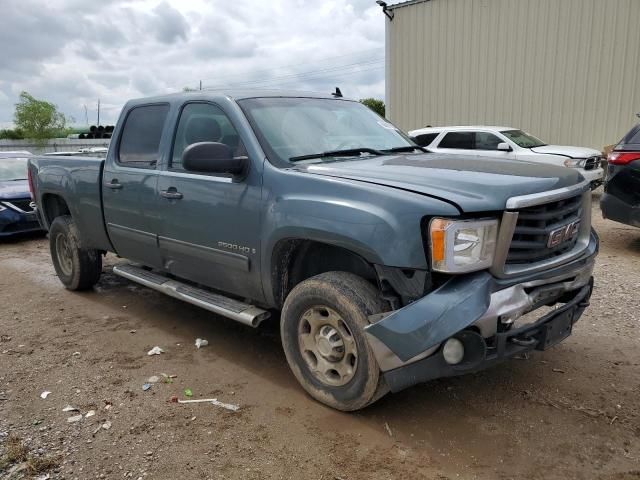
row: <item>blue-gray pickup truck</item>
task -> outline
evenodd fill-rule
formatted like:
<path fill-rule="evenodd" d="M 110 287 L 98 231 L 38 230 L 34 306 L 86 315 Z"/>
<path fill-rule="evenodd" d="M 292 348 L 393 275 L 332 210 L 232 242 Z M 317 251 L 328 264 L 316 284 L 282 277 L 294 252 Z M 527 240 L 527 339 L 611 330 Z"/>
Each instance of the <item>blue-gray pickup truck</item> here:
<path fill-rule="evenodd" d="M 60 281 L 70 290 L 90 289 L 100 279 L 103 255 L 110 251 L 132 262 L 115 265 L 113 273 L 253 327 L 278 311 L 282 343 L 291 371 L 312 398 L 344 411 L 361 409 L 387 393 L 436 378 L 471 373 L 532 350 L 545 350 L 566 338 L 590 301 L 598 239 L 591 227 L 590 185 L 573 169 L 486 158 L 449 156 L 427 152 L 387 121 L 358 102 L 331 96 L 256 91 L 230 93 L 194 92 L 128 101 L 120 115 L 106 159 L 34 157 L 29 164 L 30 186 L 41 225 L 48 230 L 53 263 Z"/>

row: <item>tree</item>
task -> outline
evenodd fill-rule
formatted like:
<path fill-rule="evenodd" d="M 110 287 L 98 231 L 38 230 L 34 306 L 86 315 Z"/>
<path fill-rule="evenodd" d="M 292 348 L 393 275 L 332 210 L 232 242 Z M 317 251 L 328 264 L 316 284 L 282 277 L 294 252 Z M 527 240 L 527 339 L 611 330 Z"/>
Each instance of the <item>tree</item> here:
<path fill-rule="evenodd" d="M 359 101 L 368 107 L 372 110 L 380 115 L 380 116 L 385 117 L 385 105 L 384 101 L 378 99 L 372 98 L 366 98 Z"/>
<path fill-rule="evenodd" d="M 4 130 L 0 130 L 0 140 L 2 139 L 15 140 L 19 140 L 24 139 L 24 135 L 22 131 L 19 129 L 2 129 Z"/>
<path fill-rule="evenodd" d="M 14 122 L 17 130 L 21 130 L 25 138 L 29 138 L 41 141 L 51 138 L 66 134 L 65 128 L 67 121 L 66 117 L 57 109 L 56 105 L 46 101 L 36 99 L 28 93 L 24 91 L 20 94 L 20 101 L 16 105 L 14 116 Z"/>

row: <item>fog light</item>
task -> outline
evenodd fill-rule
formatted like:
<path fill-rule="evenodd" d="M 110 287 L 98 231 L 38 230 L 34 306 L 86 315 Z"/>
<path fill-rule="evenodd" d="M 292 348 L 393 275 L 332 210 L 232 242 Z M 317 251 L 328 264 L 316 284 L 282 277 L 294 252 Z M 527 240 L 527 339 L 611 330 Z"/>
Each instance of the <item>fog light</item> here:
<path fill-rule="evenodd" d="M 449 338 L 445 343 L 443 347 L 442 353 L 445 360 L 448 364 L 453 365 L 459 364 L 462 360 L 464 356 L 464 345 L 459 339 L 455 338 Z"/>

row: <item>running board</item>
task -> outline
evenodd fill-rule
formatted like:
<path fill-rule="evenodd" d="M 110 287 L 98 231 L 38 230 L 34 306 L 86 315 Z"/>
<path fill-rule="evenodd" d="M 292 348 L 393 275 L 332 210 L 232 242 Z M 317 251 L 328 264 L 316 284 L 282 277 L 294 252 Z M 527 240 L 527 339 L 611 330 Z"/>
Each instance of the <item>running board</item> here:
<path fill-rule="evenodd" d="M 191 286 L 185 283 L 168 278 L 160 274 L 129 264 L 121 264 L 113 267 L 113 273 L 175 298 L 182 300 L 189 303 L 255 328 L 264 320 L 270 317 L 270 312 L 248 304 L 199 288 Z"/>

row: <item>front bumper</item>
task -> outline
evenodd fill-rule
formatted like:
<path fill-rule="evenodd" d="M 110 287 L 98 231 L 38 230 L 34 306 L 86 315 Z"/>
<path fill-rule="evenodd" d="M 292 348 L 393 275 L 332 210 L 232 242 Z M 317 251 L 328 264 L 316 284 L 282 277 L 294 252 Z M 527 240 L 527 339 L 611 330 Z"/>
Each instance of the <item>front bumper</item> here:
<path fill-rule="evenodd" d="M 33 232 L 42 230 L 35 213 L 34 212 L 22 213 L 8 208 L 0 212 L 0 238 L 14 235 L 22 233 Z"/>
<path fill-rule="evenodd" d="M 578 320 L 589 303 L 593 282 L 592 277 L 588 284 L 579 289 L 570 293 L 570 299 L 561 307 L 547 314 L 534 323 L 496 334 L 487 342 L 479 334 L 472 331 L 465 331 L 459 338 L 464 340 L 465 345 L 473 345 L 472 358 L 458 365 L 448 365 L 441 352 L 404 367 L 383 373 L 385 380 L 391 391 L 396 392 L 416 384 L 439 378 L 461 375 L 485 369 L 509 358 L 534 350 L 544 350 L 560 342 L 570 335 L 574 323 Z"/>
<path fill-rule="evenodd" d="M 403 308 L 380 317 L 371 317 L 372 323 L 365 328 L 366 336 L 378 363 L 392 389 L 401 389 L 426 380 L 443 376 L 455 375 L 488 367 L 499 360 L 522 352 L 522 348 L 501 350 L 498 356 L 491 349 L 500 342 L 500 336 L 509 335 L 517 329 L 506 330 L 512 323 L 523 315 L 535 311 L 542 306 L 567 302 L 559 311 L 563 309 L 575 298 L 588 298 L 591 290 L 592 276 L 598 244 L 596 235 L 592 234 L 589 244 L 581 256 L 566 264 L 537 274 L 505 279 L 499 279 L 486 272 L 454 277 L 438 289 Z M 479 360 L 450 368 L 450 372 L 442 368 L 442 344 L 448 339 L 463 332 L 476 332 L 475 346 L 485 352 Z M 572 315 L 573 321 L 577 320 L 584 308 Z M 538 345 L 532 345 L 528 349 L 535 349 Z M 588 286 L 585 295 L 580 294 Z"/>
<path fill-rule="evenodd" d="M 597 182 L 598 184 L 602 184 L 604 177 L 604 170 L 601 168 L 594 168 L 596 169 L 589 170 L 579 169 L 581 175 L 587 180 L 592 183 Z"/>

